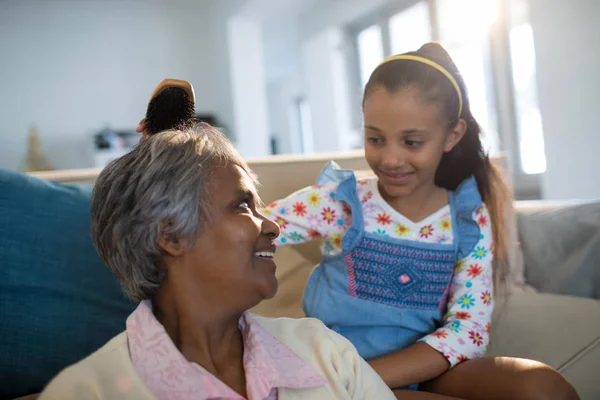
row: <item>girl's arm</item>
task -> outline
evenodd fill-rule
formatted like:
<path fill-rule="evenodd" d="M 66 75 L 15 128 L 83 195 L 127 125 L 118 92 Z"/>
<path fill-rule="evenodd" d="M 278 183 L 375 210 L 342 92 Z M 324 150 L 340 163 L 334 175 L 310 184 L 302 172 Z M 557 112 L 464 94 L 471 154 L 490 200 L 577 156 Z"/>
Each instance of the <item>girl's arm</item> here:
<path fill-rule="evenodd" d="M 455 269 L 452 283 L 450 289 L 447 310 L 442 327 L 412 346 L 399 352 L 371 361 L 371 365 L 392 388 L 423 382 L 435 378 L 462 361 L 483 356 L 488 345 L 493 307 L 492 292 L 492 231 L 489 215 L 486 208 L 482 207 L 475 212 L 473 217 L 480 227 L 481 237 L 470 255 L 459 261 Z"/>
<path fill-rule="evenodd" d="M 436 349 L 446 357 L 452 366 L 469 359 L 482 357 L 488 345 L 493 308 L 492 243 L 492 231 L 490 217 L 484 205 L 475 212 L 473 217 L 480 227 L 481 236 L 470 255 L 459 261 L 455 269 L 452 283 L 450 289 L 447 310 L 444 320 L 444 326 L 421 340 Z"/>
<path fill-rule="evenodd" d="M 442 354 L 423 342 L 419 342 L 411 346 L 398 352 L 394 353 L 369 361 L 369 365 L 379 374 L 387 385 L 393 389 L 399 389 L 406 386 L 427 381 L 436 377 L 448 370 L 450 364 Z"/>
<path fill-rule="evenodd" d="M 330 247 L 332 251 L 341 246 L 341 239 L 350 225 L 351 215 L 344 203 L 336 200 L 335 195 L 338 183 L 329 183 L 321 186 L 311 186 L 294 193 L 286 198 L 272 203 L 259 211 L 264 215 L 277 222 L 281 230 L 281 234 L 275 241 L 277 246 L 303 243 L 320 238 L 324 240 L 326 248 Z"/>

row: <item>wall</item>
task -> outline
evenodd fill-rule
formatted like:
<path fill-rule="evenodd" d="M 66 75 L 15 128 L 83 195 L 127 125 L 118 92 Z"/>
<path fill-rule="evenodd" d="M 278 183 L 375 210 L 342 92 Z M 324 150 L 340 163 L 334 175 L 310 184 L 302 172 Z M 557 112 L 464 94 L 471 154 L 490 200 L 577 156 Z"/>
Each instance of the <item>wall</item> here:
<path fill-rule="evenodd" d="M 236 144 L 238 150 L 243 157 L 250 158 L 262 157 L 270 154 L 269 137 L 269 126 L 267 104 L 267 90 L 264 71 L 263 43 L 260 24 L 248 17 L 236 15 L 227 20 L 228 34 L 229 60 L 230 64 L 229 73 L 233 91 L 233 109 L 235 120 Z"/>
<path fill-rule="evenodd" d="M 293 19 L 274 22 L 265 21 L 265 59 L 267 78 L 269 85 L 269 112 L 272 131 L 278 136 L 281 146 L 282 152 L 297 152 L 299 148 L 294 145 L 297 133 L 291 124 L 288 109 L 298 97 L 307 97 L 311 109 L 315 152 L 324 152 L 350 149 L 356 147 L 359 134 L 352 130 L 351 124 L 357 119 L 351 117 L 350 113 L 361 111 L 352 109 L 350 103 L 351 98 L 348 94 L 350 80 L 347 61 L 349 46 L 344 31 L 345 26 L 383 6 L 391 2 L 387 0 L 365 1 L 361 0 L 330 0 L 308 5 L 304 12 L 297 12 Z"/>
<path fill-rule="evenodd" d="M 277 138 L 278 146 L 278 150 L 280 154 L 296 154 L 301 153 L 302 146 L 300 136 L 298 122 L 295 115 L 292 111 L 292 106 L 294 101 L 303 95 L 305 91 L 299 74 L 295 74 L 286 79 L 279 80 L 267 84 L 268 92 L 269 118 L 271 133 Z"/>
<path fill-rule="evenodd" d="M 600 122 L 598 110 L 600 91 L 600 76 L 598 72 L 600 61 L 600 35 L 598 31 L 598 17 L 600 13 L 600 3 L 596 0 L 579 0 L 566 2 L 562 0 L 531 0 L 529 13 L 534 34 L 537 62 L 537 73 L 540 109 L 542 115 L 547 163 L 547 171 L 543 177 L 543 197 L 550 199 L 578 198 L 583 199 L 600 198 L 600 168 L 598 164 L 600 147 Z"/>
<path fill-rule="evenodd" d="M 227 37 L 214 34 L 225 30 L 223 21 L 232 10 L 218 2 L 213 8 L 209 0 L 168 2 L 135 0 L 123 1 L 21 1 L 9 0 L 0 2 L 0 85 L 0 109 L 2 123 L 0 127 L 0 167 L 18 167 L 25 153 L 28 127 L 33 123 L 39 127 L 45 152 L 56 168 L 90 167 L 91 135 L 105 126 L 120 129 L 132 129 L 144 114 L 148 99 L 155 85 L 165 77 L 177 77 L 190 80 L 195 87 L 198 111 L 213 112 L 229 127 L 233 126 L 230 88 L 228 82 Z M 229 1 L 227 6 L 235 6 L 235 1 Z"/>
<path fill-rule="evenodd" d="M 227 22 L 240 8 L 247 0 L 188 0 L 210 3 L 210 7 L 198 17 L 195 24 L 208 26 L 209 35 L 203 39 L 210 44 L 203 49 L 198 49 L 196 69 L 202 70 L 206 69 L 209 73 L 208 77 L 209 82 L 205 88 L 201 88 L 211 99 L 213 108 L 218 111 L 218 116 L 227 128 L 232 139 L 236 140 L 235 119 L 233 108 L 233 90 L 230 75 L 230 68 L 231 62 L 229 44 L 229 27 Z"/>
<path fill-rule="evenodd" d="M 358 19 L 365 17 L 382 7 L 399 2 L 396 0 L 371 0 L 367 1 L 363 0 L 332 0 L 322 2 L 322 5 L 303 18 L 301 25 L 302 29 L 300 34 L 302 38 L 308 38 L 328 28 L 335 27 L 340 27 L 354 22 Z"/>
<path fill-rule="evenodd" d="M 358 134 L 351 129 L 351 123 L 348 84 L 350 81 L 347 69 L 348 65 L 343 49 L 344 35 L 341 29 L 333 27 L 322 31 L 304 42 L 302 49 L 303 63 L 306 85 L 306 95 L 310 105 L 311 112 L 314 149 L 318 152 L 329 152 L 351 150 L 356 141 Z"/>
<path fill-rule="evenodd" d="M 268 111 L 271 133 L 277 140 L 279 153 L 285 154 L 301 152 L 301 144 L 299 138 L 298 122 L 291 111 L 295 100 L 305 95 L 305 86 L 302 74 L 302 63 L 301 44 L 299 34 L 298 20 L 273 20 L 267 23 L 263 23 L 263 30 L 265 77 L 267 81 Z"/>

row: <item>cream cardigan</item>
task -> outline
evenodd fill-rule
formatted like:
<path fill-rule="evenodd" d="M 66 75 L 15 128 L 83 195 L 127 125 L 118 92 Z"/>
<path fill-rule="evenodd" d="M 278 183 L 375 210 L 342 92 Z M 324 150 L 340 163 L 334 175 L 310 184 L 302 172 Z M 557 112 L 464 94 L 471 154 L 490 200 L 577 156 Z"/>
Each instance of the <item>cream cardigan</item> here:
<path fill-rule="evenodd" d="M 252 315 L 267 331 L 301 357 L 328 380 L 328 384 L 310 389 L 290 389 L 280 388 L 278 392 L 278 400 L 307 399 L 375 399 L 380 400 L 395 399 L 394 395 L 381 379 L 359 355 L 351 343 L 338 334 L 328 329 L 318 320 L 309 318 L 299 319 L 281 318 L 277 319 L 260 317 Z M 40 396 L 40 400 L 100 399 L 104 400 L 133 399 L 157 399 L 136 375 L 129 356 L 126 334 L 123 332 L 87 358 L 67 368 L 52 380 Z"/>

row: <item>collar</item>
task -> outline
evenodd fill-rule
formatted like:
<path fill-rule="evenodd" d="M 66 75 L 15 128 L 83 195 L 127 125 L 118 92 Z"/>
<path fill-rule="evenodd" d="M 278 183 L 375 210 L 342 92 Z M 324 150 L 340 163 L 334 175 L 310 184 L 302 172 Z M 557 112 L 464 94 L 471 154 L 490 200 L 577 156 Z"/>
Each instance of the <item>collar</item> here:
<path fill-rule="evenodd" d="M 141 302 L 137 308 L 127 319 L 126 330 L 130 355 L 134 368 L 142 380 L 156 396 L 160 400 L 179 400 L 193 397 L 199 399 L 231 398 L 235 399 L 242 398 L 216 377 L 197 364 L 189 361 L 181 354 L 153 313 L 151 301 L 146 300 Z M 248 399 L 266 399 L 275 388 L 304 389 L 317 387 L 327 383 L 326 379 L 287 346 L 276 338 L 268 331 L 249 313 L 243 313 L 239 324 L 244 343 L 244 351 L 243 362 L 246 375 Z"/>

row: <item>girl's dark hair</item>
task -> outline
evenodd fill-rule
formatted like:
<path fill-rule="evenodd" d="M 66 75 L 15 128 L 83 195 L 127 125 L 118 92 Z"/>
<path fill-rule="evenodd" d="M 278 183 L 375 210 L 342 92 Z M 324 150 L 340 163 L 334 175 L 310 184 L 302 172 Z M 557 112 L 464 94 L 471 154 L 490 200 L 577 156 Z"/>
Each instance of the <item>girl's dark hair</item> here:
<path fill-rule="evenodd" d="M 363 103 L 373 91 L 384 87 L 391 94 L 403 89 L 412 88 L 419 90 L 426 101 L 438 104 L 448 130 L 453 129 L 462 118 L 467 124 L 466 132 L 461 141 L 449 152 L 444 154 L 436 171 L 435 182 L 437 186 L 454 191 L 467 177 L 474 176 L 480 192 L 492 219 L 494 262 L 493 270 L 495 287 L 501 291 L 505 288 L 509 272 L 508 230 L 512 224 L 512 196 L 500 170 L 492 164 L 481 143 L 481 129 L 471 112 L 465 83 L 454 62 L 444 48 L 439 43 L 426 43 L 418 51 L 405 54 L 423 57 L 440 65 L 454 77 L 461 91 L 463 103 L 461 112 L 459 117 L 459 98 L 456 88 L 446 76 L 434 67 L 418 61 L 402 59 L 389 61 L 381 65 L 374 70 L 364 90 Z"/>

